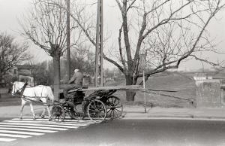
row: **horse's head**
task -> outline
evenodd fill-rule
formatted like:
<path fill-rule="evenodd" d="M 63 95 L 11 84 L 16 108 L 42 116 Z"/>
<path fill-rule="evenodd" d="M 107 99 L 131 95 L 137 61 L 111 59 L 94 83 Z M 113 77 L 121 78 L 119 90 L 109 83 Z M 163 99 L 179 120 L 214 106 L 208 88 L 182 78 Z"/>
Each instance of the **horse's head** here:
<path fill-rule="evenodd" d="M 27 84 L 23 82 L 19 82 L 17 81 L 13 83 L 12 86 L 12 92 L 11 93 L 14 97 L 14 95 L 19 94 L 22 92 L 23 88 L 25 88 L 25 84 Z"/>
<path fill-rule="evenodd" d="M 48 96 L 49 98 L 53 103 L 54 99 L 54 95 L 51 87 L 50 86 L 46 86 L 48 91 Z"/>

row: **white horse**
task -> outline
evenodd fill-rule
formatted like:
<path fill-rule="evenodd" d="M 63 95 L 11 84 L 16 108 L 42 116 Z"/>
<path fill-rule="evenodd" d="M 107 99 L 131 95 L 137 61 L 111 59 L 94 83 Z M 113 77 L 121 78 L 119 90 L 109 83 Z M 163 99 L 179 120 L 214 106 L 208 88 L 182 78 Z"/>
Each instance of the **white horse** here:
<path fill-rule="evenodd" d="M 43 103 L 43 104 L 47 109 L 49 117 L 50 120 L 51 118 L 51 116 L 49 106 L 47 102 L 48 102 L 48 99 L 53 102 L 54 100 L 54 96 L 52 90 L 50 86 L 39 85 L 34 87 L 26 86 L 24 82 L 19 82 L 17 81 L 13 83 L 12 90 L 12 95 L 14 95 L 17 93 L 23 94 L 21 96 L 21 106 L 20 115 L 20 119 L 22 119 L 23 113 L 23 109 L 27 102 L 28 104 L 29 102 L 31 109 L 31 111 L 33 115 L 33 119 L 37 118 L 35 116 L 35 115 L 32 103 L 33 102 Z M 45 112 L 45 108 L 42 114 L 42 116 Z"/>

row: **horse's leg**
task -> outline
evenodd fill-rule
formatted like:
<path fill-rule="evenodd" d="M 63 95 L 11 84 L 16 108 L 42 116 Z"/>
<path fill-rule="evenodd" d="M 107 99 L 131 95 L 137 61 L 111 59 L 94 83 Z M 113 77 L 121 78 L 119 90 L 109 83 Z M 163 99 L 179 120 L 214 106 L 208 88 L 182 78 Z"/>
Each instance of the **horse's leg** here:
<path fill-rule="evenodd" d="M 40 116 L 42 118 L 46 117 L 45 116 L 46 110 L 45 102 L 46 104 L 46 98 L 41 98 L 42 103 L 43 101 L 44 107 L 44 108 Z"/>
<path fill-rule="evenodd" d="M 46 110 L 45 106 L 40 116 L 42 118 L 46 117 L 45 116 Z"/>
<path fill-rule="evenodd" d="M 22 97 L 21 99 L 21 104 L 20 115 L 20 119 L 22 119 L 23 115 L 23 110 L 26 103 L 26 102 Z"/>
<path fill-rule="evenodd" d="M 44 111 L 46 111 L 46 109 L 47 109 L 49 120 L 51 120 L 50 107 L 49 109 L 50 104 L 49 106 L 47 98 L 43 98 L 45 99 L 42 99 L 43 103 L 45 106 Z"/>
<path fill-rule="evenodd" d="M 50 109 L 49 107 L 51 106 L 47 105 L 46 107 L 48 112 L 49 120 L 51 120 L 51 116 Z"/>
<path fill-rule="evenodd" d="M 33 117 L 33 120 L 37 119 L 36 118 L 33 107 L 32 102 L 30 102 L 30 106 Z"/>

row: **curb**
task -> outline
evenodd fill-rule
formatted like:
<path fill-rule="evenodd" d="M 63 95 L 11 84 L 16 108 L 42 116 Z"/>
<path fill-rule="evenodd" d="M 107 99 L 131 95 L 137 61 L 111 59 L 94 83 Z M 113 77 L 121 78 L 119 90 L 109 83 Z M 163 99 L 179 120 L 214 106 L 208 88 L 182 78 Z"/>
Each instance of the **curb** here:
<path fill-rule="evenodd" d="M 202 115 L 186 114 L 173 115 L 171 114 L 152 114 L 151 116 L 151 113 L 139 113 L 141 114 L 133 113 L 124 113 L 123 117 L 121 118 L 124 119 L 181 119 L 198 120 L 212 120 L 221 121 L 225 121 L 225 116 L 218 116 Z"/>
<path fill-rule="evenodd" d="M 124 110 L 121 119 L 158 119 L 156 118 L 163 119 L 196 119 L 215 120 L 225 120 L 225 108 L 223 109 L 179 109 L 173 108 L 169 109 L 165 108 L 147 108 L 147 112 L 145 114 L 143 107 L 131 106 L 124 108 Z M 4 118 L 19 117 L 20 115 L 20 106 L 18 105 L 16 106 L 4 106 L 0 107 L 0 117 Z M 30 109 L 31 108 L 27 105 L 24 109 L 24 116 L 32 116 Z M 38 111 L 42 111 L 43 106 L 34 106 L 34 110 L 39 110 L 34 112 L 38 115 Z"/>

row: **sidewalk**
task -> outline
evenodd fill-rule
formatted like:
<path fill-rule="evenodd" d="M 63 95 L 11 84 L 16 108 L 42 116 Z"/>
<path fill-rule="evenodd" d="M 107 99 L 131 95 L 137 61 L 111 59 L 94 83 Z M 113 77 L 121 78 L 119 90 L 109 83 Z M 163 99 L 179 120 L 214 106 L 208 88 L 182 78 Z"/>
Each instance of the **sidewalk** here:
<path fill-rule="evenodd" d="M 152 108 L 148 107 L 146 114 L 143 106 L 139 106 L 125 105 L 124 108 L 123 115 L 123 119 L 141 119 L 162 118 L 169 118 L 198 119 L 212 119 L 225 120 L 225 108 L 175 108 L 164 108 L 156 107 Z M 0 107 L 0 117 L 19 117 L 20 111 L 20 106 L 2 106 L 4 107 Z M 24 109 L 23 115 L 26 116 L 32 117 L 31 111 L 30 110 L 30 106 L 26 105 Z M 43 107 L 44 106 L 39 106 L 35 105 L 34 108 L 36 114 L 41 112 Z"/>

